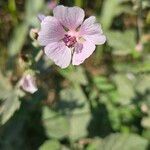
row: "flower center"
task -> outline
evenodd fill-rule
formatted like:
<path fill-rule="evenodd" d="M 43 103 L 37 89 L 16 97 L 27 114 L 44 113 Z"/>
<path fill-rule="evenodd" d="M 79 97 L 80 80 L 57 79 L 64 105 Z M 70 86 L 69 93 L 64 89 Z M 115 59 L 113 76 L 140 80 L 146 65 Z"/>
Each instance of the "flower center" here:
<path fill-rule="evenodd" d="M 70 36 L 72 35 L 65 34 L 65 38 L 64 36 L 63 40 L 66 46 L 68 46 L 70 48 L 74 47 L 74 46 L 77 41 L 75 36 Z"/>

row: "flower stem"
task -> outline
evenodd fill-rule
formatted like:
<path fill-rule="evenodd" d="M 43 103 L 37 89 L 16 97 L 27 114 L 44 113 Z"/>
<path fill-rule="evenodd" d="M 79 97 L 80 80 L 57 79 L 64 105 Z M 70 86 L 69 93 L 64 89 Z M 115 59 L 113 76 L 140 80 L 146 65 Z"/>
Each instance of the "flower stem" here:
<path fill-rule="evenodd" d="M 137 26 L 138 38 L 138 42 L 142 41 L 141 40 L 142 34 L 142 2 L 143 1 L 139 0 L 138 5 L 139 6 L 137 14 Z"/>
<path fill-rule="evenodd" d="M 42 48 L 38 53 L 35 58 L 35 62 L 38 62 L 41 58 L 43 55 L 44 54 Z"/>

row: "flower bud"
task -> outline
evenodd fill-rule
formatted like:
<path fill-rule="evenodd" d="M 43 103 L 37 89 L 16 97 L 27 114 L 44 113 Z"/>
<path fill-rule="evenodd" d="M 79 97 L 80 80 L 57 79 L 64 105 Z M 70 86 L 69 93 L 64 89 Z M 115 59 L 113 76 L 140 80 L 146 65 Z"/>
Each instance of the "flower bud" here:
<path fill-rule="evenodd" d="M 139 44 L 138 42 L 135 48 L 135 49 L 137 52 L 141 52 L 143 50 L 143 46 L 141 42 L 139 42 Z"/>
<path fill-rule="evenodd" d="M 31 29 L 29 34 L 30 36 L 33 40 L 37 40 L 38 36 L 38 29 Z"/>
<path fill-rule="evenodd" d="M 52 1 L 48 2 L 48 8 L 52 10 L 57 6 L 57 1 L 55 0 L 50 0 Z"/>
<path fill-rule="evenodd" d="M 21 78 L 20 83 L 20 88 L 21 86 L 24 91 L 34 94 L 32 93 L 34 93 L 38 90 L 37 87 L 35 79 L 35 77 L 30 74 L 26 74 Z"/>

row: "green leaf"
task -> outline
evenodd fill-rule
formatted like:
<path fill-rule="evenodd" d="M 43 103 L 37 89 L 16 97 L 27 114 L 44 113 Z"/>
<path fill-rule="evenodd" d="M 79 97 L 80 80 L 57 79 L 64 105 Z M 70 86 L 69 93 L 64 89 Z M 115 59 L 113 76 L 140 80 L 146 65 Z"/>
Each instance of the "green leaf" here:
<path fill-rule="evenodd" d="M 43 109 L 43 123 L 46 129 L 46 134 L 50 137 L 51 137 L 55 138 L 60 139 L 64 137 L 68 136 L 69 130 L 69 121 L 66 116 L 61 115 L 58 113 L 49 109 L 48 107 L 47 107 Z"/>
<path fill-rule="evenodd" d="M 20 52 L 25 42 L 27 34 L 28 34 L 28 25 L 25 23 L 23 23 L 19 25 L 14 28 L 13 34 L 9 43 L 8 46 L 9 55 L 12 56 L 14 56 Z"/>
<path fill-rule="evenodd" d="M 61 109 L 63 109 L 70 113 L 71 112 L 73 114 L 79 114 L 89 112 L 89 107 L 87 101 L 87 99 L 80 86 L 77 86 L 73 87 L 67 88 L 61 91 L 60 95 L 62 103 L 67 104 L 69 105 L 64 105 L 60 103 L 60 106 L 58 103 L 58 107 Z"/>
<path fill-rule="evenodd" d="M 84 94 L 80 86 L 75 86 L 77 87 L 67 89 L 62 91 L 61 93 L 61 97 L 63 101 L 64 100 L 69 103 L 72 108 L 69 112 L 68 110 L 69 116 L 70 128 L 69 133 L 69 137 L 73 140 L 74 140 L 78 139 L 87 135 L 87 127 L 89 120 L 90 122 L 91 116 L 89 108 L 87 101 L 87 99 Z M 80 122 L 80 126 L 78 125 Z M 74 104 L 74 108 L 73 106 Z"/>
<path fill-rule="evenodd" d="M 54 150 L 60 150 L 61 148 L 61 147 L 60 143 L 56 140 L 48 140 L 45 142 L 44 143 L 42 146 L 40 146 L 39 150 L 51 150 L 49 149 Z"/>
<path fill-rule="evenodd" d="M 86 76 L 84 68 L 80 67 L 74 68 L 75 67 L 70 67 L 68 68 L 63 70 L 59 70 L 60 74 L 62 74 L 65 78 L 69 80 L 73 83 L 78 84 L 87 85 L 88 81 Z M 75 81 L 77 82 L 74 82 Z"/>
<path fill-rule="evenodd" d="M 22 94 L 20 90 L 13 89 L 13 88 L 10 84 L 9 80 L 1 74 L 0 75 L 0 100 L 3 100 L 1 101 L 0 110 L 0 118 L 1 116 L 0 124 L 4 124 L 14 113 L 18 108 L 19 110 L 20 105 L 19 96 L 20 95 Z"/>
<path fill-rule="evenodd" d="M 75 6 L 77 6 L 82 7 L 83 3 L 83 1 L 81 0 L 75 0 Z"/>
<path fill-rule="evenodd" d="M 46 129 L 46 132 L 49 137 L 60 139 L 64 137 L 68 137 L 73 140 L 76 140 L 87 135 L 88 134 L 87 129 L 88 122 L 91 120 L 91 116 L 90 111 L 88 105 L 86 101 L 86 98 L 82 92 L 82 90 L 78 85 L 77 87 L 71 88 L 66 89 L 62 90 L 60 95 L 61 99 L 56 105 L 54 110 L 46 108 L 44 108 L 43 113 L 43 123 Z M 80 122 L 80 126 L 78 125 Z"/>
<path fill-rule="evenodd" d="M 118 96 L 117 100 L 118 98 L 118 102 L 120 102 L 122 104 L 129 104 L 131 101 L 133 97 L 134 99 L 135 94 L 134 87 L 133 89 L 134 81 L 128 79 L 127 76 L 126 76 L 122 74 L 118 74 L 114 76 L 113 79 L 117 87 Z"/>
<path fill-rule="evenodd" d="M 72 115 L 72 117 L 70 119 L 70 137 L 72 140 L 76 140 L 86 136 L 87 134 L 88 136 L 88 133 L 87 128 L 89 123 L 91 119 L 91 115 L 90 112 L 86 112 L 88 113 L 84 113 L 79 115 Z"/>
<path fill-rule="evenodd" d="M 137 78 L 138 81 L 136 85 L 136 89 L 138 92 L 139 93 L 143 94 L 147 91 L 150 90 L 150 78 L 149 74 L 144 74 L 146 75 L 142 74 L 144 75 L 139 76 L 139 78 Z"/>
<path fill-rule="evenodd" d="M 90 143 L 86 149 L 87 150 L 99 150 L 102 144 L 102 139 L 98 138 L 94 138 L 96 139 L 93 139 L 92 143 Z"/>
<path fill-rule="evenodd" d="M 112 23 L 113 19 L 116 15 L 120 14 L 121 12 L 117 10 L 120 10 L 120 0 L 110 0 L 112 1 L 108 0 L 105 0 L 104 3 L 102 10 L 101 20 L 100 18 L 100 20 L 102 24 L 104 29 L 109 29 Z"/>
<path fill-rule="evenodd" d="M 106 138 L 105 139 L 102 145 L 102 148 L 100 149 L 108 150 L 112 149 L 113 150 L 135 150 L 133 149 L 140 150 L 146 150 L 146 149 L 148 145 L 148 141 L 145 139 L 137 135 L 131 134 L 121 134 L 117 133 L 119 134 L 113 134 L 109 136 Z"/>
<path fill-rule="evenodd" d="M 41 14 L 41 11 L 44 5 L 44 0 L 39 0 L 41 1 L 37 0 L 27 0 L 26 3 L 25 8 L 26 8 L 25 12 L 26 10 L 26 19 L 27 23 L 33 26 L 37 26 L 38 22 L 39 22 L 37 18 L 37 16 L 40 12 Z"/>
<path fill-rule="evenodd" d="M 1 106 L 0 109 L 1 119 L 1 123 L 4 124 L 8 119 L 9 121 L 9 118 L 13 115 L 15 111 L 19 109 L 20 105 L 20 102 L 18 96 L 15 91 L 8 91 L 7 94 L 7 98 L 3 101 Z"/>
<path fill-rule="evenodd" d="M 147 130 L 143 130 L 142 135 L 142 136 L 150 141 L 150 129 L 145 129 Z"/>
<path fill-rule="evenodd" d="M 104 92 L 114 89 L 114 88 L 113 84 L 110 83 L 106 77 L 102 76 L 98 76 L 94 77 L 94 82 L 96 86 L 99 90 Z"/>
<path fill-rule="evenodd" d="M 28 33 L 28 29 L 29 25 L 36 26 L 37 26 L 38 22 L 38 20 L 36 16 L 39 14 L 43 6 L 44 2 L 44 0 L 36 1 L 38 0 L 27 0 L 26 3 L 26 7 L 25 5 L 26 10 L 25 10 L 26 15 L 25 15 L 26 17 L 23 23 L 20 24 L 15 27 L 13 31 L 13 34 L 10 41 L 8 45 L 9 54 L 10 56 L 14 56 L 20 52 L 26 40 L 27 35 Z"/>
<path fill-rule="evenodd" d="M 143 127 L 148 128 L 150 129 L 150 115 L 149 117 L 145 117 L 143 118 L 141 123 Z"/>
<path fill-rule="evenodd" d="M 133 31 L 127 31 L 123 32 L 117 31 L 108 31 L 106 34 L 108 43 L 109 45 L 110 46 L 114 48 L 113 50 L 113 54 L 118 55 L 124 55 L 131 54 L 132 52 L 135 48 L 136 43 L 135 40 L 135 36 Z"/>
<path fill-rule="evenodd" d="M 12 87 L 8 79 L 9 78 L 4 77 L 0 71 L 0 99 L 4 100 L 7 96 L 7 91 L 11 90 L 12 88 Z"/>
<path fill-rule="evenodd" d="M 112 134 L 107 137 L 101 142 L 101 139 L 100 142 L 96 142 L 95 145 L 95 149 L 92 149 L 94 146 L 89 145 L 87 149 L 88 150 L 147 150 L 148 146 L 148 140 L 146 140 L 146 139 L 139 136 L 135 134 L 128 134 L 114 133 L 116 134 Z"/>
<path fill-rule="evenodd" d="M 9 0 L 8 3 L 8 7 L 11 12 L 15 12 L 16 10 L 16 5 L 15 0 Z"/>
<path fill-rule="evenodd" d="M 114 65 L 115 69 L 119 72 L 124 72 L 128 73 L 126 72 L 137 73 L 145 73 L 150 72 L 150 64 L 147 60 L 145 61 L 144 59 L 144 62 L 137 62 L 133 64 L 133 63 L 126 62 L 124 63 L 120 63 L 122 62 L 118 63 L 118 62 L 114 63 Z"/>

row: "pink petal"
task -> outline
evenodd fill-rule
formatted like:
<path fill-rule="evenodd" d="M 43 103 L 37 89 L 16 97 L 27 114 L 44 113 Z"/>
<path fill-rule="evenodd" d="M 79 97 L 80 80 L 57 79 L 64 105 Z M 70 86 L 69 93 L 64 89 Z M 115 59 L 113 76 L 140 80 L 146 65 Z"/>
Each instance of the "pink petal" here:
<path fill-rule="evenodd" d="M 83 44 L 83 49 L 80 51 L 76 50 L 77 48 L 75 50 L 75 51 L 73 55 L 72 64 L 75 65 L 79 65 L 84 62 L 84 60 L 90 56 L 94 51 L 96 47 L 95 44 L 91 43 L 93 42 L 85 41 Z"/>
<path fill-rule="evenodd" d="M 39 21 L 42 22 L 44 20 L 46 16 L 42 14 L 39 14 L 38 17 Z"/>
<path fill-rule="evenodd" d="M 75 49 L 76 53 L 81 53 L 83 48 L 83 44 L 81 43 L 76 43 L 75 45 Z"/>
<path fill-rule="evenodd" d="M 71 49 L 68 48 L 68 46 L 67 48 L 63 42 L 53 42 L 55 43 L 51 43 L 46 46 L 44 50 L 46 55 L 55 62 L 55 64 L 61 67 L 61 68 L 65 68 L 69 66 L 71 59 Z"/>
<path fill-rule="evenodd" d="M 83 20 L 85 15 L 83 9 L 80 8 L 76 6 L 74 7 L 65 7 L 61 5 L 62 6 L 58 6 L 53 10 L 54 16 L 55 17 L 59 20 L 61 24 L 70 30 L 74 30 L 82 24 Z"/>
<path fill-rule="evenodd" d="M 85 39 L 85 40 L 93 42 L 95 45 L 100 45 L 104 44 L 106 40 L 106 36 L 104 35 L 98 34 L 94 34 L 92 35 L 86 35 L 82 37 Z"/>
<path fill-rule="evenodd" d="M 88 35 L 93 34 L 102 33 L 102 31 L 100 26 L 97 22 L 96 24 L 96 18 L 94 16 L 90 16 L 92 17 L 87 18 L 83 23 L 80 28 L 79 32 L 81 32 L 79 33 L 83 35 L 88 34 Z"/>
<path fill-rule="evenodd" d="M 96 18 L 94 16 L 90 16 L 92 17 L 87 18 L 83 23 L 80 28 L 79 32 L 82 37 L 86 40 L 90 41 L 97 45 L 100 45 L 105 43 L 106 39 L 106 38 L 103 34 L 101 27 L 97 22 L 96 24 Z"/>
<path fill-rule="evenodd" d="M 65 31 L 62 26 L 61 26 L 59 22 L 56 18 L 50 16 L 46 16 L 48 17 L 45 17 L 43 21 L 41 23 L 41 29 L 39 33 L 38 32 L 39 37 L 38 35 L 38 40 L 40 45 L 45 46 L 52 42 L 56 42 L 60 40 L 64 37 Z"/>

